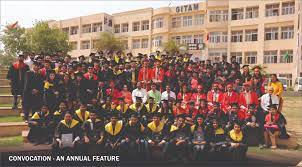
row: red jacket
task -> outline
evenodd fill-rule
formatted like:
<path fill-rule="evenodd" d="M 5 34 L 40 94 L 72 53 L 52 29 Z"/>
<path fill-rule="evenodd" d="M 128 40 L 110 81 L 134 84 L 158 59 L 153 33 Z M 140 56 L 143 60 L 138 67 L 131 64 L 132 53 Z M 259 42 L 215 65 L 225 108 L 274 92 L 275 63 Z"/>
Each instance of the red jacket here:
<path fill-rule="evenodd" d="M 213 103 L 214 102 L 213 95 L 214 97 L 214 92 L 215 91 L 212 90 L 208 91 L 207 96 L 207 101 Z M 223 98 L 222 100 L 223 96 L 223 93 L 222 92 L 218 92 L 218 97 L 216 102 L 219 102 L 221 105 Z"/>
<path fill-rule="evenodd" d="M 140 69 L 139 72 L 138 77 L 138 81 L 150 81 L 152 77 L 152 69 L 148 68 L 144 68 L 144 67 Z"/>
<path fill-rule="evenodd" d="M 173 110 L 173 114 L 176 118 L 177 115 L 184 114 L 188 114 L 188 110 L 184 109 L 181 107 L 180 108 L 174 107 Z"/>
<path fill-rule="evenodd" d="M 162 68 L 158 68 L 158 72 L 157 77 L 156 79 L 156 68 L 155 67 L 151 69 L 151 74 L 152 72 L 151 78 L 157 80 L 161 81 L 162 82 L 164 78 L 165 73 L 163 69 Z"/>
<path fill-rule="evenodd" d="M 239 96 L 239 98 L 238 102 L 241 108 L 246 108 L 248 107 L 246 101 L 245 96 L 245 92 L 241 92 Z M 255 104 L 257 107 L 259 103 L 258 101 L 258 97 L 256 93 L 254 92 L 250 92 L 251 94 L 250 104 Z"/>
<path fill-rule="evenodd" d="M 235 92 L 233 91 L 229 97 L 228 92 L 223 93 L 222 100 L 222 105 L 221 103 L 222 110 L 226 113 L 230 106 L 230 104 L 234 103 L 238 103 L 239 97 L 239 95 Z"/>
<path fill-rule="evenodd" d="M 88 81 L 89 79 L 90 74 L 88 72 L 83 75 L 85 79 L 86 78 Z M 92 79 L 94 80 L 98 80 L 98 78 L 96 74 L 92 74 Z"/>

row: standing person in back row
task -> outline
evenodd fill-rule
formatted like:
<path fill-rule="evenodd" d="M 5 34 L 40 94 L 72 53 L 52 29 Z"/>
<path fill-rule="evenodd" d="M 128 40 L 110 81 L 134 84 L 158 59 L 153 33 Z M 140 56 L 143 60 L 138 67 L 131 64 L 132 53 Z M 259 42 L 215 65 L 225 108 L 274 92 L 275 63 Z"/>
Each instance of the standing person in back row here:
<path fill-rule="evenodd" d="M 18 58 L 18 61 L 12 64 L 10 67 L 7 75 L 7 79 L 10 80 L 11 92 L 11 93 L 14 97 L 12 110 L 13 109 L 17 109 L 18 103 L 18 95 L 22 95 L 24 87 L 25 77 L 25 73 L 30 70 L 28 65 L 24 63 L 24 55 L 20 54 Z"/>
<path fill-rule="evenodd" d="M 283 100 L 282 96 L 283 90 L 283 86 L 282 82 L 279 81 L 276 74 L 271 74 L 270 76 L 271 80 L 269 84 L 267 84 L 273 88 L 273 94 L 277 96 L 278 96 L 279 100 L 278 104 L 279 104 L 278 110 L 281 112 L 283 104 Z"/>

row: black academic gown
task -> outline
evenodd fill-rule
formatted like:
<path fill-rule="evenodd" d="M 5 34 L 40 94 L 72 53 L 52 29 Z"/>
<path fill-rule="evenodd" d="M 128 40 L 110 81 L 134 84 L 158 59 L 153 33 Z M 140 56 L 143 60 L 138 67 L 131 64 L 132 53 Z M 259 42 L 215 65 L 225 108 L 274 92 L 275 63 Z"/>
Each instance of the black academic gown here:
<path fill-rule="evenodd" d="M 13 63 L 10 67 L 7 74 L 7 79 L 11 81 L 10 83 L 11 85 L 11 91 L 12 95 L 22 95 L 24 87 L 26 72 L 29 71 L 29 66 L 24 63 L 15 62 L 17 63 Z"/>

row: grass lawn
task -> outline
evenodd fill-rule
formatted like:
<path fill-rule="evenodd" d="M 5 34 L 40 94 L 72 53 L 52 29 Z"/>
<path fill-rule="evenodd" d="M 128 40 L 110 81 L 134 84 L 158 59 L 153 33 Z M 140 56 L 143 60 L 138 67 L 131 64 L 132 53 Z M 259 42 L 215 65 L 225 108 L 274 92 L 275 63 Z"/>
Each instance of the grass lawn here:
<path fill-rule="evenodd" d="M 11 122 L 23 122 L 23 121 L 22 117 L 18 116 L 1 116 L 0 119 L 0 123 Z"/>
<path fill-rule="evenodd" d="M 15 146 L 19 146 L 23 144 L 23 140 L 22 136 L 15 136 L 11 137 L 1 137 L 0 140 L 0 147 L 6 147 Z"/>

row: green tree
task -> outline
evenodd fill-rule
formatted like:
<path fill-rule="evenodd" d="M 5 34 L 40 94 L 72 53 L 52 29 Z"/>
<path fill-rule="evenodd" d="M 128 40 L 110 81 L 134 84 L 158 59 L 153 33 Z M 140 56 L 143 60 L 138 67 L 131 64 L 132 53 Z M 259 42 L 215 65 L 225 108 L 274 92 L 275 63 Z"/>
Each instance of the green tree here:
<path fill-rule="evenodd" d="M 100 38 L 96 44 L 96 49 L 99 51 L 108 51 L 112 52 L 117 51 L 124 51 L 124 46 L 122 42 L 119 39 L 115 38 L 113 34 L 108 32 L 101 32 L 100 34 Z"/>
<path fill-rule="evenodd" d="M 65 54 L 72 49 L 68 42 L 68 34 L 55 27 L 54 28 L 50 28 L 47 22 L 39 22 L 31 29 L 27 30 L 26 35 L 26 39 L 27 39 L 26 43 L 30 46 L 30 48 L 34 53 L 48 55 L 53 55 L 60 51 Z"/>
<path fill-rule="evenodd" d="M 163 46 L 164 50 L 168 52 L 172 55 L 173 55 L 177 52 L 182 53 L 182 52 L 186 52 L 188 49 L 186 45 L 182 44 L 178 44 L 173 40 L 169 39 L 171 40 L 169 40 L 163 44 Z"/>
<path fill-rule="evenodd" d="M 4 53 L 4 51 L 2 50 L 0 50 L 0 66 L 1 68 L 4 67 L 11 65 L 11 63 L 15 61 L 16 57 L 15 55 Z"/>
<path fill-rule="evenodd" d="M 25 28 L 21 28 L 21 27 L 17 25 L 12 27 L 12 25 L 8 24 L 3 31 L 2 36 L 1 34 L 0 39 L 4 46 L 4 51 L 7 55 L 14 56 L 19 53 L 29 51 L 29 46 L 27 45 L 25 32 Z"/>

